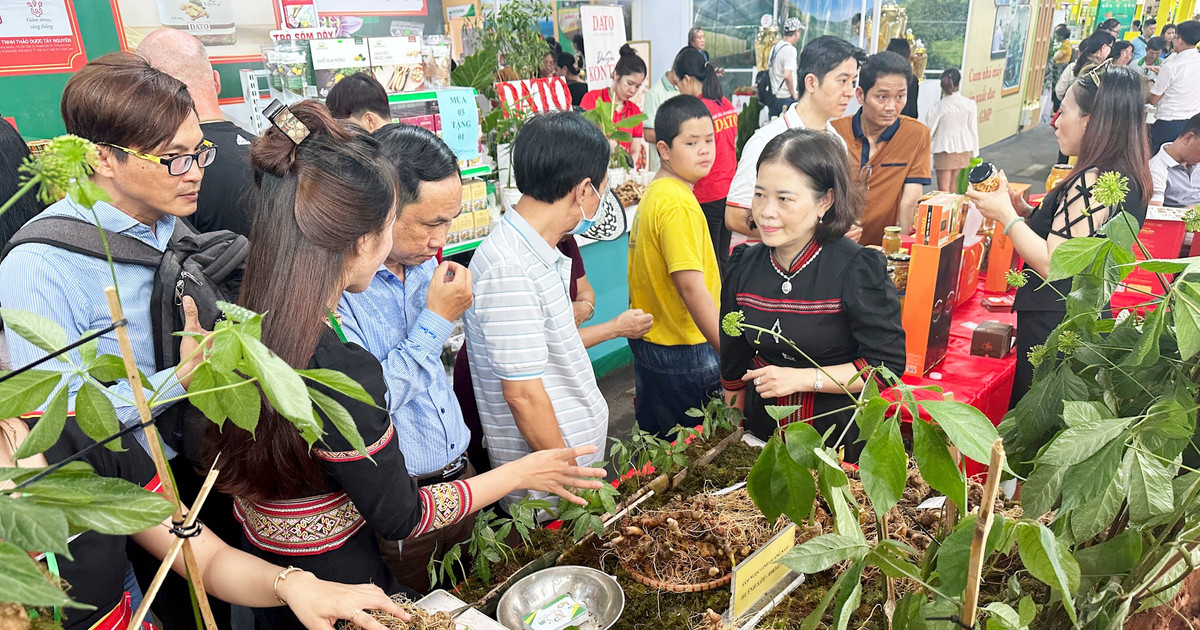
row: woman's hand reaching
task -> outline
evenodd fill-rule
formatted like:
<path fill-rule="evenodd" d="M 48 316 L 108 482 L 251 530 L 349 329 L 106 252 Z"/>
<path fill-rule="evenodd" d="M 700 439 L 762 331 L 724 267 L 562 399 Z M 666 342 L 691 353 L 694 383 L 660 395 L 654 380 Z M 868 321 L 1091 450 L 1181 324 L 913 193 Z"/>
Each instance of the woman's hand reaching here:
<path fill-rule="evenodd" d="M 568 489 L 599 489 L 604 482 L 600 479 L 607 474 L 603 468 L 580 467 L 576 463 L 576 458 L 594 453 L 598 450 L 593 444 L 577 447 L 536 451 L 506 465 L 514 468 L 513 472 L 518 488 L 554 494 L 573 503 L 583 505 L 587 502 Z"/>
<path fill-rule="evenodd" d="M 405 621 L 409 620 L 409 615 L 387 596 L 382 589 L 374 585 L 352 585 L 325 581 L 308 572 L 298 572 L 279 581 L 278 595 L 289 607 L 303 625 L 310 630 L 332 630 L 339 619 L 346 619 L 364 630 L 386 630 L 385 626 L 377 621 L 367 610 L 381 610 Z"/>

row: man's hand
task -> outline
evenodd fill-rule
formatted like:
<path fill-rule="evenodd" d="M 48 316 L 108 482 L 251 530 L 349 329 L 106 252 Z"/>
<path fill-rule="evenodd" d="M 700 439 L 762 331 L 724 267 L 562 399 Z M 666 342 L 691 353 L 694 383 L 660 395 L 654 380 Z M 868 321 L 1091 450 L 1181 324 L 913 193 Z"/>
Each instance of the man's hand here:
<path fill-rule="evenodd" d="M 466 267 L 451 261 L 444 261 L 435 269 L 427 294 L 427 309 L 451 322 L 459 318 L 473 303 L 472 280 L 470 271 Z"/>
<path fill-rule="evenodd" d="M 204 330 L 199 323 L 198 314 L 198 309 L 192 297 L 184 295 L 182 302 L 185 318 L 184 332 L 189 334 L 181 337 L 180 346 L 180 353 L 181 361 L 176 369 L 175 374 L 184 388 L 189 387 L 192 374 L 196 368 L 204 359 L 204 353 L 197 350 L 200 344 L 191 334 L 208 335 L 210 331 Z"/>
<path fill-rule="evenodd" d="M 572 301 L 573 315 L 576 327 L 580 326 L 594 316 L 595 310 L 594 306 L 590 301 L 580 300 Z"/>
<path fill-rule="evenodd" d="M 632 339 L 640 339 L 649 331 L 653 324 L 653 315 L 645 313 L 639 309 L 628 309 L 622 313 L 614 320 L 617 328 L 617 332 L 619 336 Z"/>

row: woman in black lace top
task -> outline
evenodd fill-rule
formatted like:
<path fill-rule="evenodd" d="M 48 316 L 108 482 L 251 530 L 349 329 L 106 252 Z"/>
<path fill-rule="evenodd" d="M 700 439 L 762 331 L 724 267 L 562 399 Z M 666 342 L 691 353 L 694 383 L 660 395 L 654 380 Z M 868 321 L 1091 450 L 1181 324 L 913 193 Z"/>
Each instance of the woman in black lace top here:
<path fill-rule="evenodd" d="M 991 193 L 967 192 L 985 217 L 1002 224 L 1028 269 L 1045 278 L 1048 274 L 1050 258 L 1055 249 L 1069 238 L 1096 236 L 1107 221 L 1120 212 L 1127 212 L 1141 225 L 1152 190 L 1141 78 L 1127 67 L 1112 67 L 1106 62 L 1081 73 L 1063 99 L 1055 133 L 1061 151 L 1068 156 L 1078 156 L 1072 176 L 1051 189 L 1038 207 L 1032 208 L 1016 194 L 1007 194 L 1007 181 L 1002 171 L 1000 190 Z M 1032 278 L 1018 290 L 1014 308 L 1017 313 L 1017 368 L 1010 405 L 1015 406 L 1031 385 L 1033 369 L 1027 354 L 1032 346 L 1044 343 L 1052 330 L 1065 318 L 1066 306 L 1061 296 L 1070 292 L 1071 278 L 1043 287 L 1039 278 Z M 1093 185 L 1103 172 L 1114 172 L 1128 179 L 1129 191 L 1123 204 L 1113 207 L 1104 206 L 1094 200 Z"/>

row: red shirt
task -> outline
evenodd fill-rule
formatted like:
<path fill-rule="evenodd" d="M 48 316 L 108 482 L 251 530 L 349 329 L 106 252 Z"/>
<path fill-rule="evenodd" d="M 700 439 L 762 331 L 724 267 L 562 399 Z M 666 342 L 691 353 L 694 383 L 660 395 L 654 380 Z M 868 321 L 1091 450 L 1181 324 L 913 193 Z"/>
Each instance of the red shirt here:
<path fill-rule="evenodd" d="M 595 109 L 598 100 L 602 100 L 607 103 L 611 103 L 611 93 L 609 88 L 590 90 L 584 96 L 580 106 L 583 110 L 588 111 Z M 613 122 L 617 122 L 626 118 L 643 113 L 639 107 L 630 101 L 626 101 L 622 109 L 613 113 Z M 643 138 L 643 123 L 638 123 L 635 127 L 619 129 L 629 132 L 633 138 Z M 619 142 L 620 146 L 627 151 L 631 150 L 631 142 Z"/>
<path fill-rule="evenodd" d="M 694 184 L 693 191 L 699 203 L 706 203 L 726 198 L 737 167 L 736 150 L 738 115 L 734 107 L 728 99 L 723 98 L 719 101 L 701 99 L 710 111 L 714 122 L 716 153 L 710 173 Z"/>

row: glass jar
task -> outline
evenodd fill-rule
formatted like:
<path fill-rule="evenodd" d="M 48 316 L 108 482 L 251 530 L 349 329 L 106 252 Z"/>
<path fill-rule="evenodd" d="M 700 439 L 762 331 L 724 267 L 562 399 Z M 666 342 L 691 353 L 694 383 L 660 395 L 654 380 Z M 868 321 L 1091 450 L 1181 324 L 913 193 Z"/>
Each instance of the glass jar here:
<path fill-rule="evenodd" d="M 882 241 L 882 245 L 885 255 L 889 255 L 900 252 L 902 242 L 901 239 L 901 228 L 898 226 L 889 226 L 884 228 L 884 235 Z"/>
<path fill-rule="evenodd" d="M 971 169 L 968 175 L 968 180 L 972 188 L 980 192 L 993 192 L 999 189 L 1000 184 L 999 175 L 999 169 L 993 164 L 989 162 L 984 162 Z"/>
<path fill-rule="evenodd" d="M 1070 176 L 1073 170 L 1073 165 L 1069 164 L 1055 164 L 1052 168 L 1045 182 L 1045 190 L 1048 192 L 1064 180 Z"/>
<path fill-rule="evenodd" d="M 896 287 L 898 294 L 902 297 L 905 295 L 907 286 L 911 257 L 908 253 L 898 252 L 887 255 L 888 263 L 888 271 L 889 275 Z"/>

